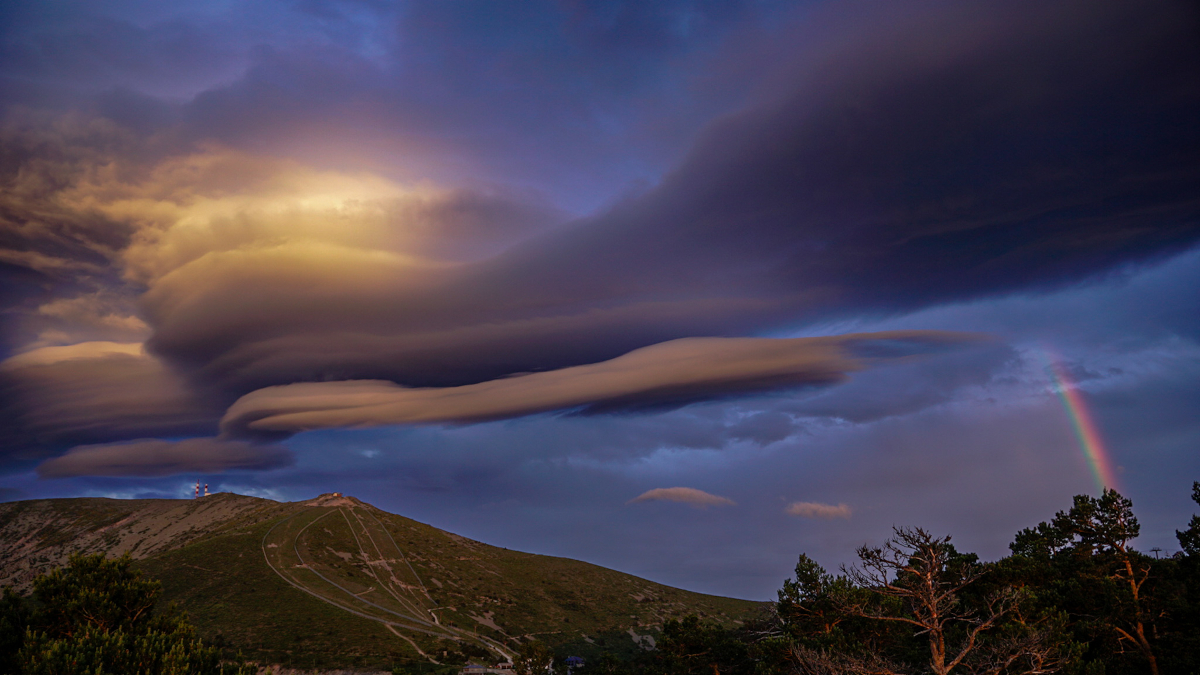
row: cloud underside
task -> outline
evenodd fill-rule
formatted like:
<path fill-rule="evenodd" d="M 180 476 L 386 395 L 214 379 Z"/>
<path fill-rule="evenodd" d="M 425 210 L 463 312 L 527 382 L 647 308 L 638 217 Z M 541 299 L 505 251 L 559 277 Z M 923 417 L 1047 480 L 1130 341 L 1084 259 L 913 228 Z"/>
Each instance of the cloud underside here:
<path fill-rule="evenodd" d="M 214 433 L 222 408 L 198 393 L 181 375 L 135 343 L 91 342 L 63 347 L 48 347 L 18 355 L 0 363 L 0 414 L 5 420 L 0 437 L 12 450 L 37 447 L 54 448 L 151 436 L 183 436 Z"/>
<path fill-rule="evenodd" d="M 111 444 L 80 446 L 72 449 L 63 455 L 43 462 L 36 469 L 41 478 L 65 478 L 85 476 L 159 477 L 185 473 L 211 474 L 232 470 L 261 470 L 279 468 L 291 464 L 293 460 L 291 453 L 283 447 L 207 438 L 198 438 L 179 441 L 143 439 Z"/>
<path fill-rule="evenodd" d="M 835 505 L 813 502 L 795 502 L 788 505 L 784 510 L 787 515 L 804 518 L 815 519 L 849 519 L 853 512 L 852 508 L 843 503 Z"/>
<path fill-rule="evenodd" d="M 711 494 L 694 488 L 682 487 L 674 487 L 670 488 L 658 488 L 649 490 L 628 502 L 629 504 L 652 501 L 669 501 L 683 503 L 696 507 L 719 506 L 732 506 L 736 503 L 725 497 Z"/>
<path fill-rule="evenodd" d="M 656 408 L 737 395 L 810 385 L 828 385 L 843 381 L 851 373 L 874 363 L 979 340 L 979 336 L 935 331 L 902 331 L 817 338 L 692 338 L 671 341 L 639 349 L 609 361 L 455 387 L 414 389 L 379 381 L 302 383 L 266 388 L 244 396 L 228 409 L 220 425 L 224 435 L 237 436 L 262 432 L 292 433 L 325 428 L 404 424 L 464 423 L 515 417 L 566 409 L 594 412 Z"/>

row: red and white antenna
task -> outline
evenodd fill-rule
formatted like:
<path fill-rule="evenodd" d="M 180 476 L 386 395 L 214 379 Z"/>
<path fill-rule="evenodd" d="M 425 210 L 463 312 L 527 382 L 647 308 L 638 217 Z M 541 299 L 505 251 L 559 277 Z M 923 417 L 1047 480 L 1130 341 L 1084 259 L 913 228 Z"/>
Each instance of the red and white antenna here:
<path fill-rule="evenodd" d="M 198 480 L 195 487 L 195 498 L 199 498 L 200 483 Z"/>

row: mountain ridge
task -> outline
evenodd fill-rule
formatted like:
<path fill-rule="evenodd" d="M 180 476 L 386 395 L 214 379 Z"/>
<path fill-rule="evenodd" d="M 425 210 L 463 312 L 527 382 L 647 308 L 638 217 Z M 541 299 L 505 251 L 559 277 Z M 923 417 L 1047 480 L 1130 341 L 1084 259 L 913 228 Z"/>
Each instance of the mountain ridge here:
<path fill-rule="evenodd" d="M 71 553 L 131 554 L 139 568 L 162 582 L 164 599 L 186 608 L 203 637 L 262 662 L 305 667 L 377 667 L 406 662 L 453 663 L 469 659 L 506 660 L 523 641 L 536 638 L 564 649 L 626 651 L 648 648 L 664 621 L 693 613 L 729 627 L 758 614 L 765 604 L 677 589 L 581 561 L 513 551 L 478 542 L 378 508 L 347 495 L 332 492 L 301 502 L 279 502 L 227 492 L 189 500 L 120 500 L 97 497 L 0 503 L 0 584 L 27 588 L 34 576 L 64 563 Z"/>

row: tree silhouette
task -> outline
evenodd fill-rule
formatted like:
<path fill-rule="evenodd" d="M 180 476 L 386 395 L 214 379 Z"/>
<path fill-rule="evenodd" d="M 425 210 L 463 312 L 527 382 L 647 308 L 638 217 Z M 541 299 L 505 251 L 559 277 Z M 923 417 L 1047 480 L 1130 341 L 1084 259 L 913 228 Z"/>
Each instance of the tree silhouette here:
<path fill-rule="evenodd" d="M 1132 510 L 1132 502 L 1114 490 L 1105 488 L 1100 498 L 1077 494 L 1071 510 L 1057 513 L 1049 526 L 1059 537 L 1071 542 L 1071 552 L 1077 556 L 1090 557 L 1098 561 L 1117 587 L 1113 589 L 1114 609 L 1110 615 L 1110 625 L 1122 642 L 1132 647 L 1147 660 L 1152 675 L 1159 675 L 1157 657 L 1150 641 L 1151 627 L 1162 612 L 1156 611 L 1142 590 L 1150 579 L 1153 563 L 1148 557 L 1132 549 L 1130 543 L 1140 533 L 1140 525 Z"/>
<path fill-rule="evenodd" d="M 1027 621 L 1019 612 L 1021 593 L 1011 586 L 1003 586 L 968 600 L 967 595 L 988 570 L 975 562 L 975 556 L 959 554 L 950 543 L 950 537 L 937 538 L 920 528 L 893 528 L 893 536 L 880 547 L 862 546 L 857 552 L 859 564 L 843 572 L 854 592 L 841 593 L 836 600 L 843 614 L 870 620 L 907 626 L 915 637 L 924 639 L 927 646 L 926 668 L 935 675 L 949 675 L 956 672 L 984 675 L 1012 674 L 1035 675 L 1056 671 L 1062 661 L 1048 627 Z M 836 673 L 855 673 L 865 675 L 898 675 L 909 670 L 874 651 L 852 654 L 796 646 L 792 655 L 798 670 L 807 675 L 832 675 Z"/>

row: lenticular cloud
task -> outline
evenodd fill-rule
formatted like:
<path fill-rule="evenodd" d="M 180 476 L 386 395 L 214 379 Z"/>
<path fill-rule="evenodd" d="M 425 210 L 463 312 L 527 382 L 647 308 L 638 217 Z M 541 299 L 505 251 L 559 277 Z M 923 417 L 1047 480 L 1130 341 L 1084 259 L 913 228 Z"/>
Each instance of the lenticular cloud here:
<path fill-rule="evenodd" d="M 828 519 L 849 519 L 853 511 L 848 505 L 841 503 L 834 505 L 812 502 L 794 502 L 786 507 L 785 511 L 786 515 L 805 518 Z"/>
<path fill-rule="evenodd" d="M 689 338 L 653 345 L 601 363 L 511 377 L 458 387 L 408 388 L 385 381 L 350 381 L 304 383 L 264 388 L 242 397 L 228 409 L 221 423 L 222 433 L 231 437 L 300 432 L 318 429 L 404 424 L 466 423 L 508 418 L 558 410 L 606 411 L 654 408 L 728 396 L 810 385 L 830 385 L 844 380 L 849 374 L 882 360 L 907 357 L 860 356 L 864 353 L 884 354 L 896 344 L 919 348 L 970 341 L 974 336 L 934 331 L 904 331 L 815 338 Z"/>
<path fill-rule="evenodd" d="M 693 488 L 679 487 L 671 488 L 658 488 L 650 490 L 629 501 L 628 504 L 651 501 L 668 501 L 684 503 L 700 508 L 711 506 L 732 506 L 736 503 L 725 497 L 715 495 Z"/>
<path fill-rule="evenodd" d="M 63 478 L 83 476 L 165 476 L 188 472 L 216 473 L 231 470 L 259 470 L 279 468 L 291 464 L 294 459 L 288 449 L 272 445 L 256 445 L 242 441 L 231 441 L 209 438 L 194 438 L 175 442 L 157 439 L 141 439 L 128 442 L 75 447 L 64 455 L 44 462 L 36 469 L 41 478 Z"/>

